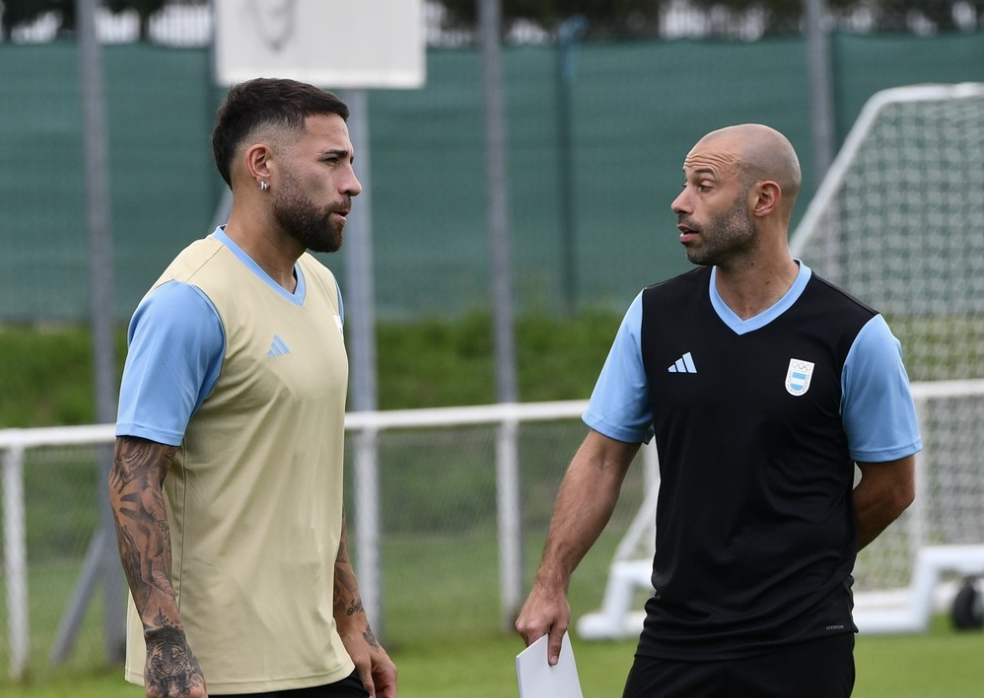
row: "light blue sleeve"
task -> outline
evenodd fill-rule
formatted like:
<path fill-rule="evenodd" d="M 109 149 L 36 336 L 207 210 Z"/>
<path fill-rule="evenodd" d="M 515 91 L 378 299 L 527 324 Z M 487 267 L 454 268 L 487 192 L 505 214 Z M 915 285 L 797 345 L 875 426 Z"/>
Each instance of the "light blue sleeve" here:
<path fill-rule="evenodd" d="M 901 354 L 901 346 L 882 317 L 878 315 L 870 320 L 859 333 L 846 359 L 842 377 L 842 417 L 852 459 L 862 462 L 884 462 L 909 456 L 922 449 L 915 408 Z"/>
<path fill-rule="evenodd" d="M 628 443 L 646 443 L 652 438 L 652 416 L 649 400 L 649 394 L 641 347 L 642 297 L 641 292 L 630 306 L 624 317 L 596 384 L 582 419 L 591 428 L 613 439 Z"/>
<path fill-rule="evenodd" d="M 190 418 L 210 393 L 219 375 L 225 350 L 224 330 L 214 306 L 197 287 L 172 280 L 162 285 L 140 303 L 131 320 L 128 332 L 128 352 L 122 377 L 116 431 L 117 436 L 135 436 L 172 446 L 180 445 Z"/>

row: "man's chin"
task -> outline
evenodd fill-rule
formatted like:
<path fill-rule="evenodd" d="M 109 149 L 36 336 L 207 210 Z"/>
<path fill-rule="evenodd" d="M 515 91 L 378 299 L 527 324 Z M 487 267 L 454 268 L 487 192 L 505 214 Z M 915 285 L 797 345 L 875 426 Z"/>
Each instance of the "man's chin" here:
<path fill-rule="evenodd" d="M 687 260 L 691 263 L 698 266 L 710 266 L 711 263 L 706 255 L 701 253 L 700 251 L 687 248 L 685 252 Z"/>
<path fill-rule="evenodd" d="M 339 251 L 341 247 L 341 240 L 337 244 L 327 245 L 319 245 L 316 247 L 309 247 L 308 250 L 309 252 L 330 254 Z"/>
<path fill-rule="evenodd" d="M 307 250 L 316 253 L 332 253 L 336 252 L 341 248 L 344 238 L 343 231 L 339 231 L 320 236 L 314 239 L 301 240 Z"/>

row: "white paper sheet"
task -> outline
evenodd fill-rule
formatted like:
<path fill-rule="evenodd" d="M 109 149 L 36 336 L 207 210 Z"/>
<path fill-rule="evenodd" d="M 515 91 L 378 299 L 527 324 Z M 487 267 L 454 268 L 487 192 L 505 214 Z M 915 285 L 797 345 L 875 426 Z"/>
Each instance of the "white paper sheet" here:
<path fill-rule="evenodd" d="M 519 654 L 516 659 L 520 698 L 584 698 L 581 690 L 572 648 L 568 634 L 564 633 L 558 664 L 550 667 L 547 658 L 547 650 L 548 636 L 544 635 Z"/>

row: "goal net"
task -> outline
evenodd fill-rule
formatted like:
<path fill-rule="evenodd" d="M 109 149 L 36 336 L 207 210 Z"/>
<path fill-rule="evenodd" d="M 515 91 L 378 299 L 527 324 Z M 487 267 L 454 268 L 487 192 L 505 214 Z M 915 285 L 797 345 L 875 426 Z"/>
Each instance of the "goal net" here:
<path fill-rule="evenodd" d="M 984 83 L 949 86 L 919 86 L 893 89 L 876 94 L 866 105 L 792 239 L 792 251 L 819 274 L 846 289 L 883 313 L 904 346 L 907 368 L 913 381 L 961 380 L 984 377 Z"/>
<path fill-rule="evenodd" d="M 919 413 L 924 450 L 917 458 L 917 498 L 910 510 L 860 555 L 855 571 L 857 622 L 863 632 L 915 631 L 927 624 L 932 610 L 946 606 L 961 575 L 984 574 L 984 377 L 984 84 L 906 86 L 877 93 L 865 106 L 791 239 L 791 252 L 818 273 L 883 313 L 901 343 Z M 641 627 L 639 595 L 651 592 L 645 567 L 652 562 L 647 536 L 630 530 L 637 554 L 625 554 L 613 562 L 602 611 L 582 618 L 578 630 L 595 637 L 625 637 Z"/>
<path fill-rule="evenodd" d="M 871 618 L 873 630 L 896 625 L 878 606 L 898 603 L 910 619 L 898 629 L 913 629 L 913 609 L 920 606 L 920 619 L 926 616 L 927 590 L 944 597 L 948 586 L 935 583 L 959 573 L 984 573 L 984 378 L 984 84 L 905 86 L 876 94 L 865 106 L 791 241 L 791 251 L 822 276 L 839 285 L 883 313 L 902 345 L 918 411 L 925 450 L 918 456 L 917 498 L 913 507 L 879 539 L 860 554 L 855 573 L 860 627 Z M 929 563 L 945 552 L 938 565 Z"/>

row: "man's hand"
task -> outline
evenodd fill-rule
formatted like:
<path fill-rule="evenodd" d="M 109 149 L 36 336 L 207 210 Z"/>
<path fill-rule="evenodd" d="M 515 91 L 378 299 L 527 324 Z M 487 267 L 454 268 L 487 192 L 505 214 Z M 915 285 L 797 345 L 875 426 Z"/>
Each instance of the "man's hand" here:
<path fill-rule="evenodd" d="M 549 665 L 556 665 L 559 659 L 563 636 L 569 625 L 571 613 L 566 594 L 560 589 L 552 591 L 537 582 L 526 601 L 515 624 L 516 629 L 528 646 L 545 635 L 549 635 L 547 652 Z"/>
<path fill-rule="evenodd" d="M 366 625 L 361 633 L 343 634 L 341 638 L 346 649 L 356 666 L 356 670 L 364 686 L 372 698 L 397 698 L 397 668 L 375 637 L 370 627 Z"/>
<path fill-rule="evenodd" d="M 571 614 L 567 596 L 569 580 L 577 565 L 601 533 L 615 508 L 625 475 L 641 444 L 617 441 L 590 429 L 588 435 L 575 455 L 561 484 L 551 521 L 542 557 L 531 592 L 514 626 L 528 645 L 548 634 L 548 663 L 553 666 L 558 662 L 564 633 L 568 630 Z"/>
<path fill-rule="evenodd" d="M 343 513 L 340 543 L 335 562 L 333 592 L 333 613 L 339 635 L 346 649 L 356 666 L 357 672 L 371 698 L 397 698 L 397 669 L 372 632 L 360 595 L 358 585 L 347 550 L 347 524 Z"/>
<path fill-rule="evenodd" d="M 148 631 L 145 635 L 146 639 L 147 657 L 145 669 L 145 686 L 147 698 L 207 698 L 207 690 L 204 675 L 182 631 L 176 628 L 166 627 L 158 630 Z"/>

